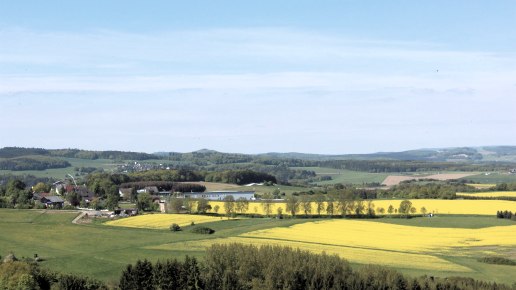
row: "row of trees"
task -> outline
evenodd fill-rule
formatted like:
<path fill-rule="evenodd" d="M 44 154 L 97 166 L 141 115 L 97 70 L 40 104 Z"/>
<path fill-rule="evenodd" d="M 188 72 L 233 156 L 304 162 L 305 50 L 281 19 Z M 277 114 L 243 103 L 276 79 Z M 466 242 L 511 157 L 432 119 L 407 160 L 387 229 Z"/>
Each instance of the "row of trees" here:
<path fill-rule="evenodd" d="M 187 257 L 184 261 L 172 260 L 161 261 L 154 264 L 146 260 L 138 261 L 133 265 L 128 265 L 121 275 L 119 285 L 120 289 L 142 289 L 146 290 L 155 289 L 206 289 L 210 290 L 227 289 L 348 289 L 352 290 L 373 289 L 427 289 L 431 290 L 444 289 L 474 289 L 478 290 L 489 289 L 512 289 L 508 286 L 480 281 L 469 278 L 441 278 L 424 276 L 416 278 L 409 278 L 394 270 L 378 266 L 366 266 L 353 269 L 348 262 L 335 255 L 317 254 L 288 247 L 270 246 L 263 246 L 259 248 L 251 245 L 233 244 L 214 245 L 207 250 L 203 262 Z"/>
<path fill-rule="evenodd" d="M 72 165 L 67 161 L 54 158 L 42 157 L 44 158 L 18 157 L 16 158 L 0 159 L 0 170 L 22 171 L 29 170 L 43 170 L 57 168 L 64 168 Z"/>
<path fill-rule="evenodd" d="M 508 211 L 507 210 L 503 211 L 497 211 L 497 215 L 496 213 L 497 218 L 504 219 L 509 219 L 516 220 L 516 215 L 513 214 L 512 211 Z"/>
<path fill-rule="evenodd" d="M 224 198 L 222 209 L 218 205 L 212 206 L 208 200 L 203 199 L 195 200 L 191 199 L 173 198 L 169 199 L 168 208 L 169 212 L 178 213 L 199 213 L 203 214 L 208 212 L 217 214 L 220 213 L 230 217 L 240 214 L 258 214 L 258 206 L 266 216 L 273 216 L 282 217 L 286 213 L 293 217 L 300 215 L 307 216 L 317 216 L 326 215 L 331 216 L 372 218 L 377 215 L 394 214 L 405 217 L 415 214 L 417 210 L 409 200 L 402 200 L 397 208 L 391 205 L 386 209 L 380 207 L 376 208 L 372 200 L 363 200 L 359 199 L 355 200 L 343 198 L 336 200 L 329 200 L 323 195 L 296 197 L 298 196 L 289 196 L 285 201 L 283 206 L 278 206 L 278 202 L 271 199 L 265 199 L 255 202 L 251 202 L 243 198 L 236 199 L 230 195 Z M 422 207 L 419 211 L 423 215 L 427 213 L 426 207 Z"/>
<path fill-rule="evenodd" d="M 125 160 L 138 160 L 157 159 L 156 155 L 144 153 L 117 151 L 92 151 L 76 149 L 52 149 L 34 148 L 12 147 L 0 148 L 0 158 L 9 158 L 38 155 L 43 156 L 50 156 L 71 158 L 90 159 L 102 159 Z"/>

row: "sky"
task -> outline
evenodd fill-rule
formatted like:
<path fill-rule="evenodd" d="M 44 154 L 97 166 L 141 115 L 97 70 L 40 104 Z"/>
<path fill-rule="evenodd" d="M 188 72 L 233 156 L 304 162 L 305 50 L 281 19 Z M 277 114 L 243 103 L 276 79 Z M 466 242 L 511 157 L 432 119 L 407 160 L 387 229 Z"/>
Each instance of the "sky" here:
<path fill-rule="evenodd" d="M 331 154 L 364 153 L 459 146 L 516 145 L 516 13 L 515 1 L 399 1 L 307 1 L 303 0 L 219 1 L 100 1 L 0 1 L 0 147 L 7 146 L 150 152 L 165 151 L 188 152 L 206 148 L 226 152 L 254 153 L 275 152 L 297 152 Z"/>

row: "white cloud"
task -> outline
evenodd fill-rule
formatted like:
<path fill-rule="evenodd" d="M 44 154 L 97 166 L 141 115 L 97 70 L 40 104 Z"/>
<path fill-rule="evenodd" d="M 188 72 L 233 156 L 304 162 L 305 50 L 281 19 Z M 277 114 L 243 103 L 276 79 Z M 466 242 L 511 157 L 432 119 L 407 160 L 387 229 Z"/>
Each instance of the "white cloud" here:
<path fill-rule="evenodd" d="M 405 148 L 457 145 L 471 145 L 482 136 L 490 136 L 489 143 L 511 143 L 506 134 L 514 123 L 516 64 L 516 56 L 485 51 L 455 51 L 438 44 L 348 38 L 339 35 L 300 31 L 284 28 L 252 28 L 248 29 L 215 29 L 134 34 L 108 31 L 96 31 L 79 34 L 6 29 L 0 32 L 0 145 L 145 150 L 191 150 L 206 147 L 235 152 L 296 151 L 341 153 L 396 149 L 396 145 Z M 142 143 L 137 140 L 154 140 Z"/>

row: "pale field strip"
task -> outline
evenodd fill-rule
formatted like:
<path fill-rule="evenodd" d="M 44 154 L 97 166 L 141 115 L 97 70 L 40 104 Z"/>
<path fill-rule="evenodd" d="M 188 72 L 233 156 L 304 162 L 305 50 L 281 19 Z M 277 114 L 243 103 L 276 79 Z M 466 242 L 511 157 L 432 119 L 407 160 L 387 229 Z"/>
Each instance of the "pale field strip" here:
<path fill-rule="evenodd" d="M 516 211 L 516 201 L 492 200 L 448 200 L 426 199 L 411 199 L 412 206 L 416 208 L 416 213 L 421 214 L 421 207 L 425 207 L 427 213 L 442 214 L 462 214 L 485 215 L 495 215 L 498 210 L 507 210 Z M 385 211 L 387 215 L 387 210 L 391 204 L 396 210 L 402 200 L 396 199 L 391 200 L 373 200 L 373 204 L 378 215 L 377 208 L 382 207 Z M 249 208 L 246 213 L 258 214 L 265 215 L 262 202 L 249 202 Z M 287 206 L 285 202 L 275 202 L 271 204 L 271 215 L 277 215 L 277 208 L 281 208 L 284 215 L 291 215 L 286 210 Z M 209 204 L 214 208 L 217 204 L 220 208 L 218 213 L 224 214 L 224 202 L 220 201 L 210 201 Z M 317 214 L 317 203 L 311 202 L 311 214 Z M 324 209 L 320 214 L 326 215 L 327 202 L 323 204 Z M 297 214 L 305 214 L 300 205 Z M 338 209 L 335 206 L 334 215 L 339 215 Z M 364 206 L 368 203 L 364 201 Z"/>
<path fill-rule="evenodd" d="M 268 245 L 287 246 L 316 253 L 335 254 L 351 262 L 363 264 L 378 264 L 402 268 L 406 268 L 427 269 L 439 271 L 462 272 L 471 272 L 472 270 L 466 267 L 453 263 L 441 258 L 432 255 L 394 252 L 382 250 L 355 248 L 343 246 L 329 245 L 323 245 L 312 243 L 254 238 L 236 237 L 230 237 L 228 238 L 210 239 L 193 242 L 178 242 L 155 246 L 146 247 L 146 249 L 161 250 L 184 251 L 202 251 L 214 244 L 220 244 L 239 243 L 260 246 Z"/>
<path fill-rule="evenodd" d="M 191 225 L 192 221 L 196 224 L 208 223 L 209 222 L 221 221 L 220 217 L 207 216 L 203 215 L 175 214 L 149 214 L 147 215 L 141 215 L 132 217 L 124 218 L 106 222 L 105 225 L 138 228 L 163 229 L 169 229 L 170 225 L 174 223 L 178 224 L 180 227 Z"/>
<path fill-rule="evenodd" d="M 466 184 L 466 185 L 474 187 L 478 189 L 484 189 L 491 188 L 496 186 L 496 184 Z"/>
<path fill-rule="evenodd" d="M 459 196 L 465 196 L 484 197 L 516 197 L 516 191 L 495 191 L 491 192 L 481 192 L 471 193 L 457 192 L 456 195 Z"/>
<path fill-rule="evenodd" d="M 421 179 L 430 179 L 441 180 L 441 181 L 445 180 L 458 179 L 473 175 L 475 175 L 478 173 L 442 173 L 444 174 L 422 175 L 405 176 L 403 175 L 391 175 L 385 178 L 385 180 L 381 183 L 387 186 L 391 186 L 396 185 L 403 181 Z"/>

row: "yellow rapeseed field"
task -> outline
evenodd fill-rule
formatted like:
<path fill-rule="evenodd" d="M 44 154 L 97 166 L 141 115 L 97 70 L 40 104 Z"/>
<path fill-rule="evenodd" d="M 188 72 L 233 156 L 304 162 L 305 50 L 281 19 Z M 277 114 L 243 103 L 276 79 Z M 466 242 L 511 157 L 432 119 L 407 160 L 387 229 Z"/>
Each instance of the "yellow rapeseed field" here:
<path fill-rule="evenodd" d="M 390 224 L 368 221 L 339 219 L 325 221 L 309 222 L 288 227 L 280 227 L 246 233 L 241 236 L 245 237 L 276 240 L 305 242 L 323 245 L 332 245 L 354 247 L 364 249 L 380 249 L 385 250 L 417 253 L 428 252 L 444 252 L 462 247 L 483 246 L 516 246 L 516 226 L 505 226 L 476 229 L 419 227 Z"/>
<path fill-rule="evenodd" d="M 421 208 L 425 207 L 427 213 L 442 214 L 464 214 L 487 215 L 495 215 L 498 210 L 507 210 L 516 211 L 516 202 L 512 201 L 494 200 L 448 200 L 426 199 L 411 199 L 412 205 L 416 208 L 417 213 L 421 213 Z M 372 200 L 376 210 L 380 207 L 384 208 L 386 212 L 390 204 L 396 209 L 399 207 L 401 200 Z M 264 215 L 265 214 L 262 202 L 250 202 L 247 213 L 258 214 Z M 275 215 L 277 212 L 277 208 L 281 208 L 284 215 L 291 215 L 286 210 L 286 203 L 282 202 L 276 202 L 271 204 L 271 214 Z M 220 209 L 217 213 L 224 213 L 224 203 L 220 201 L 209 201 L 212 208 L 218 205 Z M 311 203 L 311 214 L 316 214 L 316 203 Z M 301 206 L 296 214 L 303 214 L 304 212 Z M 326 214 L 326 210 L 322 210 L 322 214 Z M 324 202 L 324 208 L 328 205 Z M 338 214 L 336 208 L 334 214 Z"/>
<path fill-rule="evenodd" d="M 480 246 L 487 248 L 499 247 L 510 248 L 516 247 L 516 226 L 502 226 L 477 229 L 420 227 L 389 224 L 371 221 L 340 219 L 322 221 L 308 222 L 287 227 L 278 227 L 245 233 L 235 237 L 208 239 L 194 242 L 178 242 L 148 247 L 146 248 L 158 250 L 191 251 L 201 251 L 215 243 L 232 243 L 236 242 L 257 245 L 283 245 L 319 253 L 336 254 L 352 262 L 367 264 L 371 263 L 411 269 L 422 269 L 453 272 L 468 272 L 472 270 L 467 267 L 448 261 L 440 256 L 458 256 L 469 255 Z"/>
<path fill-rule="evenodd" d="M 220 217 L 216 217 L 200 215 L 176 214 L 150 214 L 146 215 L 142 215 L 114 220 L 105 223 L 106 225 L 128 227 L 141 228 L 164 229 L 168 229 L 172 223 L 176 223 L 180 226 L 185 226 L 189 225 L 193 222 L 196 224 L 206 223 L 209 222 L 219 221 L 222 219 Z"/>
<path fill-rule="evenodd" d="M 267 245 L 274 245 L 287 246 L 317 253 L 335 254 L 351 262 L 365 264 L 371 263 L 397 267 L 401 268 L 420 269 L 426 269 L 439 271 L 462 272 L 467 272 L 471 271 L 469 268 L 453 263 L 441 258 L 427 254 L 418 254 L 372 249 L 367 249 L 352 247 L 302 242 L 252 238 L 240 237 L 234 237 L 196 241 L 195 243 L 189 242 L 179 242 L 147 247 L 148 249 L 161 250 L 188 251 L 203 251 L 210 246 L 214 244 L 239 243 L 250 244 L 258 246 Z"/>
<path fill-rule="evenodd" d="M 485 197 L 516 197 L 516 191 L 494 191 L 492 192 L 484 192 L 470 193 L 466 193 L 458 192 L 457 195 L 460 196 L 466 196 Z"/>

